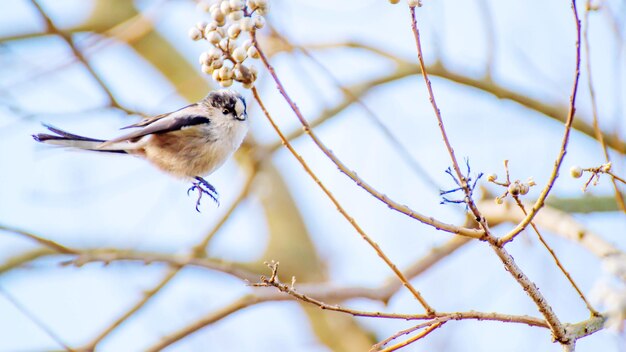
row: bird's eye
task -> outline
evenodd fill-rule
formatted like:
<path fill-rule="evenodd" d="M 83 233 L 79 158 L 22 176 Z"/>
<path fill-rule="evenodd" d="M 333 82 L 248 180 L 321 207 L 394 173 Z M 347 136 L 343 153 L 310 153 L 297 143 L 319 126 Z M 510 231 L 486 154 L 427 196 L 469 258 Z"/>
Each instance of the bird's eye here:
<path fill-rule="evenodd" d="M 228 115 L 229 114 L 229 110 L 227 109 L 225 109 L 221 112 L 225 115 Z"/>

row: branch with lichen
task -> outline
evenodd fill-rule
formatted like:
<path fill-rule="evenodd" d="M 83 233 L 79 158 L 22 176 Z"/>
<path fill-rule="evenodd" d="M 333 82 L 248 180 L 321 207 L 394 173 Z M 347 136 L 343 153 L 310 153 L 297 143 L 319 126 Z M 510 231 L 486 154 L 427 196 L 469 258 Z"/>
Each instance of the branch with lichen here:
<path fill-rule="evenodd" d="M 547 230 L 552 233 L 567 239 L 579 245 L 600 259 L 605 259 L 613 257 L 621 257 L 626 258 L 626 254 L 618 248 L 581 224 L 571 215 L 548 206 L 543 208 L 533 220 L 536 225 Z M 496 204 L 488 200 L 483 200 L 478 202 L 485 216 L 491 224 L 496 225 L 504 223 L 517 223 L 523 219 L 525 215 L 519 207 L 507 202 L 501 205 Z M 527 202 L 523 202 L 524 207 L 530 207 L 533 203 Z"/>
<path fill-rule="evenodd" d="M 525 183 L 518 180 L 511 182 L 508 164 L 508 160 L 504 160 L 504 165 L 506 177 L 505 181 L 501 183 L 497 181 L 495 176 L 489 178 L 491 182 L 506 189 L 505 193 L 501 196 L 496 198 L 496 204 L 502 204 L 504 198 L 509 194 L 510 194 L 516 204 L 525 216 L 529 215 L 520 197 L 521 196 L 526 195 L 531 187 L 535 185 L 531 178 L 529 182 Z M 548 251 L 557 266 L 570 283 L 585 304 L 592 316 L 599 316 L 600 314 L 594 309 L 573 279 L 570 273 L 565 268 L 557 256 L 554 250 L 550 247 L 533 221 L 531 221 L 530 224 L 544 248 Z"/>

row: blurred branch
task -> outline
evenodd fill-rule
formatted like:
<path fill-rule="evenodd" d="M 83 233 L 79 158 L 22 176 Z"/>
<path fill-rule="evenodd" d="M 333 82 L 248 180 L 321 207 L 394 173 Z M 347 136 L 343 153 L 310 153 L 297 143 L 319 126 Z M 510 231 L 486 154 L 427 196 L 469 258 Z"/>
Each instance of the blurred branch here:
<path fill-rule="evenodd" d="M 229 304 L 225 305 L 216 311 L 209 314 L 194 323 L 164 337 L 156 343 L 146 348 L 144 352 L 156 352 L 161 351 L 172 344 L 190 335 L 206 326 L 218 321 L 242 309 L 260 302 L 259 298 L 253 295 L 246 295 Z"/>
<path fill-rule="evenodd" d="M 76 254 L 80 253 L 80 251 L 60 244 L 56 242 L 36 235 L 26 231 L 15 228 L 9 227 L 4 225 L 0 225 L 0 231 L 4 231 L 16 234 L 34 241 L 50 249 L 59 253 L 66 254 Z"/>
<path fill-rule="evenodd" d="M 110 325 L 109 325 L 99 334 L 92 340 L 84 346 L 77 349 L 80 351 L 95 351 L 98 344 L 131 317 L 139 311 L 159 292 L 178 274 L 181 268 L 179 267 L 175 267 L 173 268 L 169 268 L 167 274 L 151 289 L 144 291 L 144 296 Z"/>
<path fill-rule="evenodd" d="M 357 101 L 357 97 L 362 97 L 375 88 L 391 82 L 405 78 L 416 73 L 414 70 L 406 70 L 405 67 L 398 67 L 392 74 L 354 85 L 343 87 L 352 94 L 346 95 L 345 99 L 333 107 L 325 109 L 316 117 L 311 120 L 310 124 L 312 128 L 318 127 L 331 118 L 337 115 Z M 305 134 L 302 128 L 298 128 L 286 133 L 287 140 L 292 140 Z M 283 145 L 280 140 L 266 147 L 271 151 L 275 151 Z"/>
<path fill-rule="evenodd" d="M 581 213 L 604 212 L 608 212 L 619 211 L 620 209 L 614 196 L 602 196 L 584 195 L 579 197 L 558 197 L 554 196 L 549 198 L 546 202 L 547 205 L 559 210 L 569 213 Z"/>
<path fill-rule="evenodd" d="M 87 47 L 84 54 L 76 48 L 77 43 L 72 38 L 72 33 L 91 32 L 98 33 L 107 38 L 112 38 L 130 45 L 134 50 L 151 64 L 172 83 L 183 97 L 190 101 L 195 101 L 203 97 L 210 87 L 200 74 L 175 47 L 154 30 L 152 22 L 157 10 L 167 0 L 161 0 L 153 4 L 143 13 L 138 12 L 130 1 L 122 0 L 96 0 L 91 16 L 84 22 L 74 27 L 63 29 L 54 26 L 49 28 L 44 32 L 30 33 L 14 36 L 0 37 L 0 42 L 12 41 L 41 36 L 51 35 L 57 35 L 64 39 L 70 46 L 75 56 L 67 63 L 72 63 L 75 59 L 82 60 L 89 72 L 102 87 L 112 101 L 113 106 L 129 114 L 137 114 L 137 112 L 121 106 L 116 102 L 105 83 L 95 73 L 84 56 L 92 54 L 106 46 L 95 46 L 104 39 L 97 39 L 88 44 L 94 48 Z M 45 12 L 32 0 L 37 8 L 39 13 L 47 18 Z M 60 68 L 56 67 L 45 72 L 54 72 Z M 48 17 L 47 24 L 52 24 Z"/>
<path fill-rule="evenodd" d="M 358 104 L 364 112 L 366 117 L 374 124 L 379 132 L 384 136 L 396 153 L 413 172 L 435 190 L 442 189 L 437 183 L 416 160 L 412 156 L 406 147 L 394 136 L 392 131 L 385 125 L 380 117 L 376 115 L 374 111 L 362 100 L 360 96 L 354 94 L 352 89 L 345 87 L 333 73 L 310 53 L 306 47 L 294 45 L 284 36 L 279 33 L 272 27 L 272 36 L 279 39 L 289 48 L 296 48 L 322 71 L 344 95 L 344 102 L 348 101 L 352 101 Z M 333 116 L 336 116 L 336 112 Z"/>
<path fill-rule="evenodd" d="M 58 251 L 51 249 L 48 247 L 43 247 L 21 252 L 14 256 L 10 257 L 0 264 L 0 275 L 4 274 L 12 270 L 22 267 L 26 264 L 36 260 L 40 258 L 52 255 L 58 254 Z"/>
<path fill-rule="evenodd" d="M 39 328 L 66 351 L 74 351 L 62 340 L 58 334 L 57 334 L 26 307 L 20 302 L 11 294 L 4 289 L 4 288 L 0 286 L 0 295 L 4 296 L 12 305 L 24 315 Z"/>
<path fill-rule="evenodd" d="M 53 23 L 46 13 L 45 13 L 36 0 L 31 0 L 32 5 L 33 4 L 37 11 L 44 21 L 46 28 L 46 33 L 57 35 L 69 46 L 74 56 L 80 61 L 90 74 L 96 81 L 108 98 L 111 106 L 121 110 L 125 110 L 117 101 L 107 86 L 93 68 L 82 53 L 76 46 L 71 36 L 59 30 Z"/>
<path fill-rule="evenodd" d="M 403 269 L 402 271 L 408 279 L 412 279 L 420 275 L 427 270 L 440 261 L 446 258 L 460 248 L 471 242 L 470 238 L 458 236 L 453 236 L 452 238 L 440 245 L 432 248 L 428 253 Z M 387 279 L 387 284 L 384 285 L 382 291 L 387 293 L 382 295 L 382 301 L 386 302 L 401 288 L 401 284 L 392 277 Z"/>
<path fill-rule="evenodd" d="M 606 163 L 610 163 L 610 159 L 609 152 L 602 133 L 599 126 L 599 116 L 593 80 L 591 64 L 591 55 L 588 35 L 589 25 L 589 14 L 591 10 L 591 0 L 587 0 L 585 5 L 584 20 L 583 39 L 585 51 L 585 59 L 587 74 L 587 84 L 590 96 L 593 119 L 593 127 L 596 138 L 599 142 L 602 148 Z M 616 177 L 612 175 L 611 180 L 614 190 L 615 199 L 622 212 L 626 213 L 626 205 L 622 194 L 617 184 Z"/>
<path fill-rule="evenodd" d="M 134 315 L 140 310 L 179 273 L 184 266 L 174 266 L 169 269 L 167 273 L 152 289 L 145 291 L 144 296 L 127 311 L 111 324 L 104 329 L 101 333 L 79 350 L 94 351 L 99 343 L 127 320 Z M 190 258 L 199 258 L 206 255 L 205 250 L 206 246 L 214 236 L 223 226 L 228 220 L 232 214 L 239 206 L 244 199 L 248 196 L 252 182 L 257 174 L 257 168 L 253 168 L 249 173 L 248 177 L 239 195 L 228 209 L 222 216 L 213 228 L 197 245 L 192 247 L 189 254 Z"/>
<path fill-rule="evenodd" d="M 128 44 L 136 42 L 147 36 L 149 34 L 154 30 L 154 23 L 158 15 L 163 4 L 169 0 L 157 0 L 150 4 L 150 5 L 146 10 L 139 12 L 109 29 L 103 32 L 105 36 Z"/>
<path fill-rule="evenodd" d="M 206 259 L 192 259 L 182 256 L 112 249 L 107 251 L 100 250 L 88 251 L 67 264 L 83 265 L 87 263 L 101 261 L 108 264 L 114 261 L 140 261 L 145 263 L 162 262 L 176 267 L 180 267 L 188 265 L 197 266 L 230 274 L 250 282 L 256 278 L 256 274 L 249 273 L 233 268 L 232 264 Z M 240 309 L 262 302 L 292 300 L 293 296 L 283 294 L 279 292 L 258 291 L 253 295 L 246 295 L 232 304 L 208 315 L 200 320 L 175 333 L 169 335 L 149 350 L 157 350 L 175 342 L 184 337 Z M 526 316 L 516 316 L 493 313 L 470 312 L 436 313 L 432 315 L 419 315 L 356 311 L 343 308 L 359 316 L 369 316 L 383 318 L 411 320 L 419 320 L 437 318 L 444 318 L 444 320 L 492 320 L 525 324 L 531 326 L 548 327 L 543 320 Z M 359 287 L 340 287 L 330 284 L 301 284 L 295 293 L 309 297 L 317 297 L 311 303 L 322 300 L 335 301 L 340 301 L 352 298 L 368 298 L 376 300 L 383 300 L 382 290 L 378 288 L 371 289 Z M 324 310 L 337 310 L 335 305 L 328 305 Z M 430 255 L 440 256 L 442 252 L 435 250 Z M 423 262 L 432 261 L 431 258 L 423 261 Z M 588 330 L 593 333 L 598 330 Z"/>
<path fill-rule="evenodd" d="M 244 200 L 248 198 L 252 187 L 252 185 L 258 174 L 258 167 L 254 166 L 249 172 L 243 186 L 238 195 L 227 210 L 209 232 L 204 236 L 200 242 L 191 249 L 191 253 L 193 256 L 198 258 L 206 256 L 206 247 L 223 226 L 230 219 L 232 214 L 237 210 Z"/>
<path fill-rule="evenodd" d="M 82 252 L 73 259 L 61 264 L 67 265 L 82 266 L 88 263 L 97 262 L 101 262 L 106 265 L 112 262 L 129 261 L 135 261 L 144 263 L 146 265 L 153 263 L 164 263 L 174 267 L 193 266 L 199 267 L 224 273 L 243 280 L 247 280 L 254 279 L 257 275 L 243 269 L 236 263 L 221 260 L 212 258 L 194 258 L 187 255 L 178 255 L 162 253 L 146 252 L 133 250 L 117 249 L 96 249 L 94 250 L 86 250 Z"/>
<path fill-rule="evenodd" d="M 229 262 L 213 258 L 197 258 L 181 255 L 147 252 L 125 249 L 108 248 L 110 249 L 81 249 L 79 254 L 74 255 L 74 259 L 61 263 L 65 265 L 72 265 L 81 266 L 90 263 L 101 262 L 107 265 L 115 262 L 134 261 L 148 265 L 154 263 L 163 263 L 175 268 L 180 268 L 188 265 L 225 273 L 245 281 L 255 281 L 259 274 L 245 270 L 246 265 Z M 403 271 L 408 278 L 415 278 L 455 251 L 471 241 L 469 238 L 459 237 L 454 237 L 441 245 L 434 247 L 426 254 L 414 263 L 407 266 Z M 344 297 L 361 297 L 386 302 L 402 287 L 394 275 L 390 275 L 378 288 L 349 287 L 341 287 L 325 284 L 329 287 L 334 287 L 337 292 L 337 299 Z M 18 256 L 7 261 L 0 268 L 0 273 L 2 273 L 44 256 L 58 255 L 59 253 L 46 248 L 42 248 L 29 252 L 23 253 Z M 311 284 L 307 290 L 314 292 L 318 284 Z"/>
<path fill-rule="evenodd" d="M 483 18 L 483 23 L 485 27 L 485 34 L 487 45 L 487 51 L 486 49 L 487 57 L 485 79 L 492 80 L 493 73 L 495 64 L 496 52 L 496 36 L 495 38 L 497 32 L 495 27 L 494 20 L 489 4 L 487 0 L 477 0 L 477 4 Z"/>
<path fill-rule="evenodd" d="M 439 61 L 425 67 L 429 75 L 436 76 L 492 95 L 500 99 L 510 100 L 564 124 L 568 115 L 568 107 L 558 103 L 541 101 L 533 98 L 521 91 L 508 88 L 493 81 L 487 76 L 480 78 L 476 78 L 449 70 Z M 375 87 L 421 73 L 419 66 L 386 53 L 384 57 L 392 57 L 394 62 L 398 63 L 396 70 L 388 75 L 359 85 L 355 85 L 346 88 L 353 91 L 355 95 L 361 96 Z M 308 45 L 304 47 L 317 49 L 350 48 L 365 50 L 375 53 L 383 52 L 382 50 L 357 42 L 342 42 L 314 46 Z M 608 147 L 622 154 L 626 153 L 626 142 L 613 133 L 605 131 L 601 132 Z M 579 113 L 580 118 L 573 120 L 572 128 L 592 138 L 597 139 L 593 126 L 585 121 L 591 120 L 590 117 L 583 116 Z M 305 133 L 301 129 L 287 134 L 292 139 L 300 136 Z M 311 126 L 315 127 L 328 119 L 321 119 L 318 123 L 318 118 L 311 121 Z M 338 108 L 347 103 L 348 106 L 354 102 L 347 99 L 336 107 Z M 358 91 L 363 88 L 363 93 Z M 322 116 L 327 115 L 322 112 Z M 342 107 L 340 111 L 346 108 Z"/>

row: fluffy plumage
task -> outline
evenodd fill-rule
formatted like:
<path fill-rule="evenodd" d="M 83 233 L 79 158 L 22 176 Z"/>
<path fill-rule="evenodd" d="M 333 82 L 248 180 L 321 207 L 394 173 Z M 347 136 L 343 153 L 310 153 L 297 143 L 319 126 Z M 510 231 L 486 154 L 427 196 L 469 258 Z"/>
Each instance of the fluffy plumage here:
<path fill-rule="evenodd" d="M 144 158 L 165 172 L 178 177 L 197 180 L 192 188 L 201 189 L 198 204 L 202 193 L 209 194 L 215 199 L 203 186 L 216 193 L 209 184 L 200 177 L 211 173 L 221 166 L 233 152 L 239 148 L 248 130 L 246 103 L 240 94 L 231 90 L 220 90 L 209 93 L 203 100 L 169 113 L 147 118 L 135 124 L 122 128 L 132 130 L 132 132 L 107 140 L 79 136 L 45 124 L 43 125 L 54 134 L 43 133 L 32 135 L 36 141 L 48 144 L 100 152 L 125 153 Z"/>

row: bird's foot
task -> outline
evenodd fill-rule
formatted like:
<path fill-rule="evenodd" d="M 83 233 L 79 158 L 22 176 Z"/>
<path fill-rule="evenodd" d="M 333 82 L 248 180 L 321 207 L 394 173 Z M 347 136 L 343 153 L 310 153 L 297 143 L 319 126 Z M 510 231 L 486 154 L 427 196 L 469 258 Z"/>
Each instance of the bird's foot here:
<path fill-rule="evenodd" d="M 200 212 L 199 208 L 201 201 L 203 195 L 205 194 L 209 196 L 212 200 L 216 202 L 219 207 L 219 202 L 218 198 L 219 196 L 215 188 L 209 183 L 201 177 L 197 176 L 195 178 L 196 182 L 192 182 L 192 186 L 187 190 L 188 196 L 191 191 L 198 191 L 198 197 L 196 203 L 196 211 Z"/>

